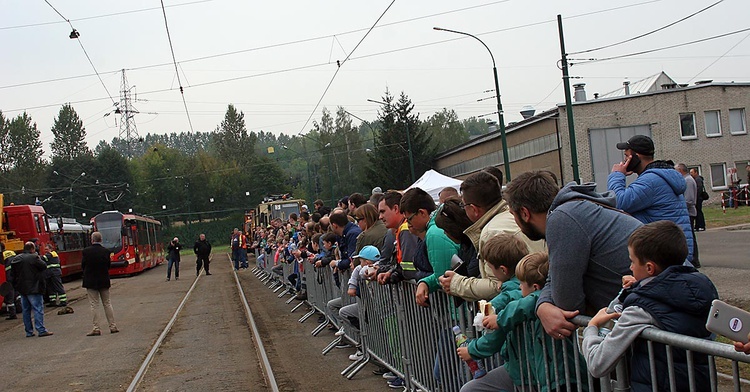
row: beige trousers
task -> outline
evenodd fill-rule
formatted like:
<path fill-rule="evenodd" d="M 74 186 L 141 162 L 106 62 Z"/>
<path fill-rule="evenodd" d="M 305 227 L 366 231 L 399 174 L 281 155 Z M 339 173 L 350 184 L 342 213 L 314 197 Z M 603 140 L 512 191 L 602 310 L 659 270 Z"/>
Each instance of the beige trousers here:
<path fill-rule="evenodd" d="M 91 313 L 93 317 L 93 330 L 96 331 L 100 330 L 100 322 L 98 310 L 100 300 L 103 305 L 107 321 L 110 329 L 115 329 L 116 325 L 114 319 L 113 309 L 111 305 L 110 298 L 109 288 L 97 290 L 93 289 L 87 289 L 87 293 L 90 303 L 91 309 Z"/>

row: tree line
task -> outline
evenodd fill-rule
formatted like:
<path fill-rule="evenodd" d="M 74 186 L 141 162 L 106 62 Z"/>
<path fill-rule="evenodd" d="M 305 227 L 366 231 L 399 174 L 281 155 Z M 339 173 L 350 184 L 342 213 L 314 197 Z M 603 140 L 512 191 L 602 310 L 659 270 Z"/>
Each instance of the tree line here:
<path fill-rule="evenodd" d="M 86 128 L 71 104 L 63 105 L 53 123 L 50 159 L 45 159 L 40 132 L 30 116 L 25 112 L 13 118 L 7 117 L 0 110 L 0 193 L 4 193 L 6 203 L 42 204 L 49 215 L 71 217 L 83 222 L 102 211 L 115 209 L 151 215 L 167 223 L 178 222 L 188 223 L 215 219 L 253 208 L 267 195 L 288 193 L 310 201 L 320 198 L 328 203 L 354 192 L 368 194 L 375 185 L 385 189 L 403 189 L 411 183 L 409 157 L 410 145 L 416 178 L 430 168 L 435 155 L 487 132 L 487 124 L 481 119 L 471 118 L 460 122 L 454 110 L 443 109 L 423 121 L 414 110 L 414 105 L 404 92 L 396 97 L 386 90 L 375 121 L 353 125 L 353 116 L 341 106 L 333 113 L 325 108 L 309 133 L 292 135 L 267 132 L 248 132 L 243 113 L 232 104 L 228 105 L 223 121 L 212 132 L 196 132 L 149 134 L 134 142 L 116 138 L 110 142 L 102 141 L 92 150 L 86 145 Z"/>

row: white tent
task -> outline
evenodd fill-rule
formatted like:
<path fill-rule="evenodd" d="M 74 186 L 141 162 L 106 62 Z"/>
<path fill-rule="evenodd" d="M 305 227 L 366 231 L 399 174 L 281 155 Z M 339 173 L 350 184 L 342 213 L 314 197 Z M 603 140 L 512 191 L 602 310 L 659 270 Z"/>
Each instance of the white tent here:
<path fill-rule="evenodd" d="M 432 169 L 425 172 L 417 181 L 407 188 L 407 190 L 413 188 L 418 187 L 429 193 L 433 200 L 437 203 L 439 199 L 439 195 L 440 191 L 447 187 L 454 187 L 457 191 L 460 190 L 460 185 L 463 181 L 446 176 Z"/>

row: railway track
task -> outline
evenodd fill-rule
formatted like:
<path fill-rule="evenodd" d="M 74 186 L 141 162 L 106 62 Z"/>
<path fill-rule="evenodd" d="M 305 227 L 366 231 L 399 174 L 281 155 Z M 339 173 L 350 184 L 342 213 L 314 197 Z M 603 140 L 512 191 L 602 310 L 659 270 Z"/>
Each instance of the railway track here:
<path fill-rule="evenodd" d="M 168 322 L 156 340 L 127 388 L 128 392 L 143 390 L 160 390 L 182 382 L 194 382 L 196 376 L 183 371 L 187 359 L 183 352 L 186 348 L 185 342 L 195 338 L 196 332 L 200 335 L 203 331 L 186 332 L 189 326 L 195 324 L 196 317 L 201 317 L 201 309 L 196 313 L 195 305 L 197 297 L 205 295 L 205 283 L 203 290 L 195 290 L 205 280 L 218 278 L 216 272 L 210 277 L 201 272 L 184 296 Z M 226 294 L 225 291 L 233 291 L 232 304 L 223 304 L 233 313 L 241 312 L 246 326 L 244 333 L 250 336 L 257 361 L 259 372 L 266 390 L 273 392 L 279 391 L 264 345 L 247 301 L 245 293 L 236 272 L 231 272 L 232 288 L 226 287 L 226 279 L 222 280 L 223 288 L 221 294 Z M 227 387 L 242 387 L 243 380 L 229 380 L 224 376 L 220 376 L 221 379 L 212 379 L 223 372 L 210 371 L 200 377 L 205 379 L 193 386 L 183 384 L 185 388 L 194 389 L 202 383 L 207 384 L 220 383 Z M 236 345 L 243 346 L 242 342 L 235 342 L 232 335 L 227 335 L 222 348 L 212 347 L 218 351 L 229 349 Z M 251 374 L 249 378 L 253 390 L 259 390 L 257 382 Z M 244 346 L 244 357 L 253 357 Z M 237 328 L 233 328 L 232 334 L 240 334 Z M 247 373 L 249 369 L 243 366 L 241 373 Z M 235 319 L 232 324 L 236 324 L 236 313 L 229 316 Z M 188 350 L 202 350 L 196 345 Z M 212 334 L 210 326 L 205 333 Z M 223 317 L 228 315 L 222 309 Z M 196 355 L 194 351 L 186 356 Z M 229 274 L 221 272 L 222 277 Z M 225 300 L 227 295 L 220 295 Z M 171 364 L 173 360 L 176 367 Z M 215 368 L 213 363 L 210 368 Z"/>

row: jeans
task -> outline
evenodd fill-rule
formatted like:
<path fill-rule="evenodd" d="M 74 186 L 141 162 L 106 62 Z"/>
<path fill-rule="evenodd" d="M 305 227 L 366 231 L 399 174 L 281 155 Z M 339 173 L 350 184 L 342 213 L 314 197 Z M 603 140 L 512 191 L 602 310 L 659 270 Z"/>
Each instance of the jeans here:
<path fill-rule="evenodd" d="M 175 269 L 175 278 L 179 278 L 179 263 L 180 263 L 179 259 L 170 258 L 168 261 L 167 274 L 167 279 L 171 279 L 171 273 L 173 265 L 174 265 Z"/>
<path fill-rule="evenodd" d="M 34 325 L 38 333 L 42 334 L 48 331 L 44 328 L 43 295 L 41 294 L 21 295 L 22 311 L 22 316 L 27 337 L 33 335 L 34 331 L 34 327 L 32 327 L 31 314 L 32 308 L 34 312 Z"/>
<path fill-rule="evenodd" d="M 240 259 L 239 258 L 241 268 L 245 268 L 246 269 L 248 268 L 247 255 L 247 250 L 245 249 L 239 249 L 239 253 Z"/>

